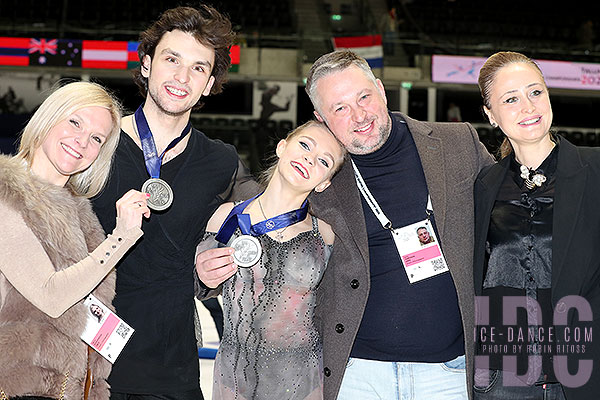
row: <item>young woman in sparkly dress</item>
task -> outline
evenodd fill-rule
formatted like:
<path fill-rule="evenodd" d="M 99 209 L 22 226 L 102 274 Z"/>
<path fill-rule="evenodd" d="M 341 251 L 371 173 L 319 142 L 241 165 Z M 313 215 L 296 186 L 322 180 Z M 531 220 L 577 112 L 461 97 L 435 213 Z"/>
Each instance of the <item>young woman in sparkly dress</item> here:
<path fill-rule="evenodd" d="M 266 190 L 259 195 L 242 203 L 225 203 L 217 210 L 208 223 L 206 236 L 199 246 L 199 252 L 229 243 L 241 251 L 241 247 L 252 248 L 236 259 L 239 266 L 232 270 L 232 276 L 222 284 L 225 319 L 224 333 L 215 362 L 213 399 L 322 399 L 322 370 L 321 341 L 312 315 L 317 300 L 315 294 L 330 255 L 334 234 L 329 225 L 309 214 L 307 198 L 312 191 L 320 192 L 328 187 L 331 179 L 344 161 L 344 151 L 325 125 L 316 121 L 310 121 L 291 132 L 285 140 L 280 141 L 276 148 L 277 162 L 262 175 Z M 247 239 L 239 246 L 231 243 L 242 236 Z"/>

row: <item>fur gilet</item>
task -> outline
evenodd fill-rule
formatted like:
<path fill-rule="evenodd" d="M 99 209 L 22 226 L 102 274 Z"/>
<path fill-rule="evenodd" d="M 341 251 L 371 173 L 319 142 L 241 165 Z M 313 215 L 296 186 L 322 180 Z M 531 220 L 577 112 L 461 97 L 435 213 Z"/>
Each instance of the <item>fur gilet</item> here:
<path fill-rule="evenodd" d="M 77 303 L 58 318 L 51 318 L 38 309 L 22 296 L 0 272 L 0 386 L 9 397 L 26 395 L 59 398 L 62 384 L 68 371 L 65 394 L 65 400 L 82 400 L 88 361 L 87 345 L 80 338 L 86 323 L 86 310 L 82 302 Z M 32 231 L 43 248 L 57 271 L 64 269 L 83 259 L 106 238 L 88 199 L 75 195 L 68 189 L 45 183 L 31 174 L 24 162 L 14 157 L 0 156 L 0 200 L 20 213 L 28 227 Z M 95 380 L 88 400 L 104 400 L 109 398 L 109 387 L 106 380 L 112 365 L 93 350 L 89 362 Z M 115 274 L 113 270 L 96 288 L 92 293 L 106 305 L 112 308 L 115 286 Z M 27 264 L 27 254 L 23 254 L 21 259 L 13 261 L 21 263 L 23 268 L 36 268 Z M 2 229 L 11 229 L 5 225 Z"/>

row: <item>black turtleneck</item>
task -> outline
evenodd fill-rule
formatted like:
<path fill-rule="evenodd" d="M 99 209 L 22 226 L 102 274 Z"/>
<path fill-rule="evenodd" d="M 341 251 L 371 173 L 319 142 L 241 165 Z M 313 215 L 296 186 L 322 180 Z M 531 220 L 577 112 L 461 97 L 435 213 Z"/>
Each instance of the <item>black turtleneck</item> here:
<path fill-rule="evenodd" d="M 370 261 L 371 287 L 364 315 L 351 355 L 353 357 L 386 361 L 436 362 L 448 361 L 464 353 L 463 334 L 455 286 L 449 273 L 442 274 L 411 284 L 408 279 L 390 232 L 383 228 L 366 202 L 362 199 L 368 237 Z M 427 184 L 419 155 L 414 141 L 405 121 L 391 114 L 392 126 L 390 137 L 379 150 L 367 155 L 352 155 L 352 159 L 357 166 L 371 193 L 396 229 L 425 219 L 428 193 Z M 433 215 L 432 222 L 439 240 L 443 243 L 437 232 Z"/>

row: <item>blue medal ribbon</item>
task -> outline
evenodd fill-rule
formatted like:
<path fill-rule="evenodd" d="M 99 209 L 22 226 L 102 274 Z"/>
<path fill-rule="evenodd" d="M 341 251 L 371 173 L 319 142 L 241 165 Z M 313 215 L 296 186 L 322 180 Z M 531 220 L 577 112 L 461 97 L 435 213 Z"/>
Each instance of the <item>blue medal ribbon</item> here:
<path fill-rule="evenodd" d="M 152 178 L 159 178 L 160 174 L 160 169 L 162 164 L 162 160 L 166 152 L 177 145 L 185 136 L 191 126 L 191 122 L 189 120 L 179 137 L 175 138 L 165 149 L 159 156 L 157 153 L 156 146 L 146 118 L 142 109 L 142 105 L 140 105 L 134 114 L 136 124 L 141 143 L 145 161 L 146 169 Z"/>
<path fill-rule="evenodd" d="M 215 238 L 219 243 L 227 244 L 234 232 L 239 227 L 242 234 L 247 235 L 257 236 L 295 224 L 302 221 L 306 218 L 308 211 L 308 200 L 305 200 L 299 209 L 293 210 L 265 220 L 252 225 L 249 214 L 243 214 L 243 212 L 250 202 L 257 198 L 259 194 L 235 206 L 231 211 L 220 228 Z"/>

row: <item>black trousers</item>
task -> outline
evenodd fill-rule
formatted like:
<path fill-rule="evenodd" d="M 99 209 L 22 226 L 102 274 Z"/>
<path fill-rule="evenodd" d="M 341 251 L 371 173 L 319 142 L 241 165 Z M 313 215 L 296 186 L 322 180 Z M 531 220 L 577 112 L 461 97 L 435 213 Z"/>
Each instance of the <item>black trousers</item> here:
<path fill-rule="evenodd" d="M 223 318 L 224 318 L 223 310 L 217 298 L 209 298 L 201 301 L 203 305 L 207 308 L 215 324 L 219 339 L 220 341 L 222 338 L 224 327 L 224 322 Z"/>
<path fill-rule="evenodd" d="M 522 400 L 566 400 L 560 383 L 549 383 L 545 385 L 539 384 L 528 386 L 505 386 L 503 383 L 503 370 L 489 370 L 489 380 L 480 387 L 476 382 L 474 386 L 474 400 L 511 400 L 515 399 Z"/>

